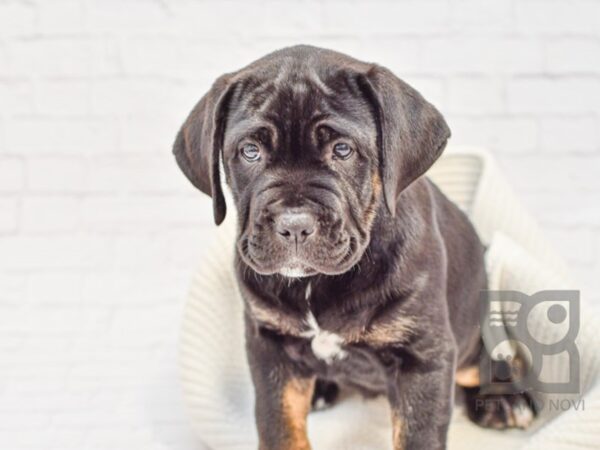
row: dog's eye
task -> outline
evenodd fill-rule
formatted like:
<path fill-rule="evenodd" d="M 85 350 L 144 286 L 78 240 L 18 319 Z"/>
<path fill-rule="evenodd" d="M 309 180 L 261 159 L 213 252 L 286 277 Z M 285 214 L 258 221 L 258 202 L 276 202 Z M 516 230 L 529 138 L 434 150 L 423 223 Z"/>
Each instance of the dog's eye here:
<path fill-rule="evenodd" d="M 253 144 L 245 144 L 241 149 L 241 153 L 242 155 L 247 161 L 252 162 L 258 161 L 260 158 L 260 152 L 257 146 Z"/>
<path fill-rule="evenodd" d="M 333 149 L 334 158 L 338 158 L 343 160 L 348 158 L 352 153 L 353 151 L 351 147 L 346 143 L 336 143 Z"/>

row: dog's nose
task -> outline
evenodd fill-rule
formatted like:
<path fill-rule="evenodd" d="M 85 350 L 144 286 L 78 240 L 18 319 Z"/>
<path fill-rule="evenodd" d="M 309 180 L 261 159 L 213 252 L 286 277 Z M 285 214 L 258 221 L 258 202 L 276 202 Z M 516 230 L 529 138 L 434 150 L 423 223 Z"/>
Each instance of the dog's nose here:
<path fill-rule="evenodd" d="M 298 242 L 298 243 L 306 241 L 310 236 L 314 234 L 316 227 L 316 219 L 312 214 L 305 212 L 284 212 L 276 218 L 275 228 L 278 234 L 286 240 Z"/>

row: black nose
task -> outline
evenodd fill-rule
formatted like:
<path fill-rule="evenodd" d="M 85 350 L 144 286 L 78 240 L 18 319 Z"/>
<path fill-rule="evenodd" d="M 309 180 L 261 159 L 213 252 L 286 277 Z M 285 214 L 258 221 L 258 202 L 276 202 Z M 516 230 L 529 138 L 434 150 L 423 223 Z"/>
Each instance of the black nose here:
<path fill-rule="evenodd" d="M 293 242 L 305 242 L 310 236 L 314 234 L 316 227 L 316 220 L 314 216 L 307 212 L 283 212 L 275 219 L 275 228 L 278 234 L 286 240 Z"/>

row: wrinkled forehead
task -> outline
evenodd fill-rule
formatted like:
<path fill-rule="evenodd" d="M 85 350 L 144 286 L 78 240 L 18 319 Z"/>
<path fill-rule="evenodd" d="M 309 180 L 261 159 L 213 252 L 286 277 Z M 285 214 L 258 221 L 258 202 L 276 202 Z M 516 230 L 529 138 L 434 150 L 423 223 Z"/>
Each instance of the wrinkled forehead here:
<path fill-rule="evenodd" d="M 348 74 L 341 71 L 331 71 L 319 74 L 315 69 L 283 68 L 278 71 L 272 71 L 265 74 L 251 74 L 239 82 L 232 97 L 227 124 L 227 142 L 264 127 L 280 137 L 285 135 L 289 139 L 298 140 L 317 127 L 325 125 L 344 135 L 352 136 L 359 140 L 372 141 L 376 132 L 373 113 L 367 100 L 351 83 Z"/>

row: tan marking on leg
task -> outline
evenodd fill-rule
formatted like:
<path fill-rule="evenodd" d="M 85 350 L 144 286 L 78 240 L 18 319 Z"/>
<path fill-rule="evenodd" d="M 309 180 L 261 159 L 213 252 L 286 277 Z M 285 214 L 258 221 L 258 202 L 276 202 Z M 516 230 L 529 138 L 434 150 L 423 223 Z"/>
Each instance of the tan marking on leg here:
<path fill-rule="evenodd" d="M 406 424 L 402 417 L 398 414 L 400 413 L 394 411 L 392 414 L 393 438 L 393 446 L 394 450 L 405 450 L 406 440 Z"/>
<path fill-rule="evenodd" d="M 296 379 L 288 381 L 283 390 L 282 398 L 284 419 L 287 429 L 286 449 L 293 450 L 310 450 L 310 444 L 308 440 L 306 425 L 307 416 L 310 408 L 315 382 L 315 378 L 307 379 Z"/>
<path fill-rule="evenodd" d="M 480 378 L 479 367 L 475 366 L 470 366 L 457 370 L 455 377 L 455 383 L 463 387 L 475 387 L 480 386 Z"/>

